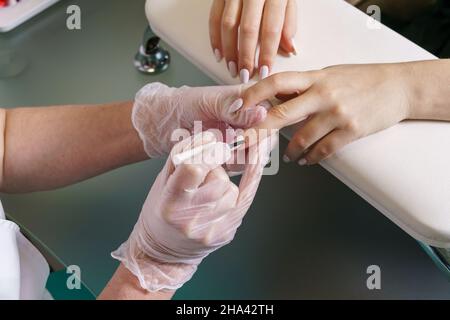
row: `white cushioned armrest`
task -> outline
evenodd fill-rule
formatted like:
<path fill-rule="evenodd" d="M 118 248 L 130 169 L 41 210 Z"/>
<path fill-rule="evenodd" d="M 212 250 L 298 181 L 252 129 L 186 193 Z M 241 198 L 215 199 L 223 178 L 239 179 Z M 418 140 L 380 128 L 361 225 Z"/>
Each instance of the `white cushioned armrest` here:
<path fill-rule="evenodd" d="M 0 9 L 0 32 L 7 32 L 13 29 L 38 14 L 60 0 L 23 0 L 15 5 L 3 8 Z"/>
<path fill-rule="evenodd" d="M 325 168 L 412 236 L 430 245 L 450 249 L 450 123 L 423 121 L 419 122 L 406 122 L 348 145 L 329 160 L 322 163 Z M 319 69 L 327 66 L 341 64 L 395 62 L 435 59 L 434 56 L 385 26 L 376 29 L 367 27 L 371 22 L 368 16 L 341 0 L 298 0 L 299 10 L 299 24 L 296 39 L 300 54 L 289 58 L 278 56 L 273 72 Z M 224 62 L 217 63 L 209 45 L 208 19 L 211 0 L 147 0 L 146 10 L 152 29 L 165 41 L 218 83 L 227 84 L 238 83 L 237 79 L 231 78 Z M 290 138 L 289 129 L 284 134 Z"/>

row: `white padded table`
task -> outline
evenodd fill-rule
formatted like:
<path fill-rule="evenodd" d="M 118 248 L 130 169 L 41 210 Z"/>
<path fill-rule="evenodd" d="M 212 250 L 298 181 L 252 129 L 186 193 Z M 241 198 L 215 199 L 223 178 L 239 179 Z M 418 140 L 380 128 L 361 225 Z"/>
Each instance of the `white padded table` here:
<path fill-rule="evenodd" d="M 0 13 L 0 32 L 7 32 L 13 29 L 38 14 L 60 0 L 24 0 L 16 4 L 5 8 L 1 8 Z"/>
<path fill-rule="evenodd" d="M 445 122 L 417 121 L 408 121 L 348 145 L 334 156 L 320 164 L 413 237 L 429 245 L 442 248 L 450 248 L 450 124 Z M 299 22 L 296 40 L 299 47 L 299 55 L 288 58 L 279 56 L 274 67 L 274 72 L 317 69 L 339 64 L 395 62 L 436 59 L 433 55 L 386 27 L 376 29 L 367 27 L 369 17 L 342 0 L 297 0 L 299 7 Z M 147 0 L 146 11 L 153 31 L 218 83 L 229 84 L 238 83 L 238 79 L 231 78 L 224 62 L 217 63 L 210 47 L 208 31 L 208 19 L 211 0 Z M 289 138 L 291 134 L 288 129 L 282 132 Z"/>

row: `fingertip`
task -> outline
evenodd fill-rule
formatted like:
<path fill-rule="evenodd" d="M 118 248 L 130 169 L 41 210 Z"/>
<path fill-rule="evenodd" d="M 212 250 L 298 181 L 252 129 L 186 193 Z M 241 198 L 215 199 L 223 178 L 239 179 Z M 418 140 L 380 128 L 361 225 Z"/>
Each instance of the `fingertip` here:
<path fill-rule="evenodd" d="M 218 62 L 222 61 L 223 57 L 221 51 L 217 48 L 216 48 L 213 50 L 216 61 L 217 62 Z"/>
<path fill-rule="evenodd" d="M 298 55 L 298 48 L 296 43 L 296 39 L 295 38 L 291 38 L 290 43 L 291 41 L 292 54 L 296 56 Z"/>
<path fill-rule="evenodd" d="M 302 158 L 298 161 L 298 165 L 300 166 L 304 166 L 308 164 L 308 160 L 306 158 Z"/>
<path fill-rule="evenodd" d="M 238 111 L 242 108 L 244 104 L 244 100 L 241 98 L 239 98 L 232 103 L 229 108 L 228 107 L 230 113 L 234 113 Z"/>
<path fill-rule="evenodd" d="M 298 49 L 296 43 L 296 39 L 293 37 L 287 37 L 283 36 L 281 41 L 280 44 L 281 49 L 289 55 L 291 54 L 292 55 L 296 56 L 298 53 Z"/>
<path fill-rule="evenodd" d="M 258 123 L 263 122 L 267 117 L 268 112 L 266 108 L 263 106 L 257 106 L 255 112 L 255 124 Z"/>
<path fill-rule="evenodd" d="M 240 77 L 241 83 L 246 84 L 249 82 L 250 78 L 250 73 L 248 69 L 244 68 L 240 70 Z"/>
<path fill-rule="evenodd" d="M 243 72 L 247 73 L 248 71 L 248 78 L 249 80 L 253 77 L 255 68 L 254 63 L 252 63 L 249 59 L 241 58 L 240 56 L 238 66 L 240 73 L 241 77 Z M 244 84 L 248 83 L 248 81 L 246 82 L 241 81 Z"/>
<path fill-rule="evenodd" d="M 230 74 L 232 78 L 236 78 L 237 74 L 237 65 L 235 61 L 229 61 L 228 63 L 228 67 Z"/>
<path fill-rule="evenodd" d="M 247 127 L 251 127 L 256 125 L 264 120 L 267 114 L 267 111 L 262 107 L 252 107 L 254 108 L 249 108 L 245 110 L 245 126 Z"/>
<path fill-rule="evenodd" d="M 264 64 L 260 67 L 259 72 L 259 76 L 260 80 L 262 80 L 266 78 L 270 75 L 270 69 L 268 65 Z"/>

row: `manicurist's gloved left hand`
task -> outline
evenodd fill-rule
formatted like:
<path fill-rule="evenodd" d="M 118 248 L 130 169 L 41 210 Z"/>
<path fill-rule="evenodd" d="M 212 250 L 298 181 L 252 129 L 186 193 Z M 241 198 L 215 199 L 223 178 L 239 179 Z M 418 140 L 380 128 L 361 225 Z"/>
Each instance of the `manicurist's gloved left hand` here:
<path fill-rule="evenodd" d="M 143 142 L 146 153 L 152 158 L 160 157 L 168 154 L 177 141 L 173 141 L 172 134 L 176 129 L 185 129 L 192 131 L 195 121 L 201 121 L 202 126 L 201 131 L 213 128 L 224 130 L 229 126 L 235 128 L 248 128 L 264 120 L 266 115 L 266 108 L 262 106 L 251 106 L 248 110 L 240 111 L 243 100 L 239 98 L 244 88 L 238 85 L 232 86 L 220 86 L 192 88 L 185 86 L 178 88 L 172 88 L 160 83 L 151 83 L 142 88 L 136 95 L 132 115 L 132 122 Z"/>
<path fill-rule="evenodd" d="M 267 162 L 271 146 L 264 142 L 253 146 L 247 152 L 247 159 L 244 172 L 238 187 L 231 181 L 222 166 L 231 156 L 231 150 L 227 144 L 217 143 L 215 148 L 207 148 L 194 162 L 184 163 L 175 167 L 172 160 L 175 155 L 200 146 L 216 142 L 216 136 L 208 131 L 185 139 L 174 147 L 164 168 L 156 180 L 143 207 L 138 221 L 127 242 L 121 245 L 119 249 L 113 253 L 113 257 L 121 261 L 124 266 L 139 279 L 142 288 L 153 292 L 165 289 L 177 289 L 190 279 L 203 259 L 210 253 L 229 243 L 233 238 L 253 200 L 261 178 L 264 166 Z"/>

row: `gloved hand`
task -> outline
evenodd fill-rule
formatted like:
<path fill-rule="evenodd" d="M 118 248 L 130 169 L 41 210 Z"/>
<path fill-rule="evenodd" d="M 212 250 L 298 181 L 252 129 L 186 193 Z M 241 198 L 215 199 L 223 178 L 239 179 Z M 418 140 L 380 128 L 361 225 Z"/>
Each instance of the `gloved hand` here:
<path fill-rule="evenodd" d="M 171 160 L 175 154 L 216 141 L 216 136 L 208 131 L 184 140 L 175 146 L 164 168 L 157 178 L 146 200 L 137 223 L 127 242 L 122 245 L 111 255 L 123 263 L 139 280 L 142 287 L 149 291 L 157 291 L 165 289 L 177 289 L 190 279 L 200 263 L 208 254 L 229 243 L 233 238 L 253 200 L 272 146 L 264 143 L 252 146 L 247 153 L 247 162 L 239 187 L 232 183 L 221 165 L 231 157 L 231 151 L 227 144 L 217 143 L 216 148 L 204 150 L 200 161 L 191 164 L 183 163 L 175 168 Z"/>
<path fill-rule="evenodd" d="M 186 129 L 192 133 L 195 121 L 201 121 L 203 127 L 198 131 L 204 131 L 212 128 L 224 130 L 229 127 L 245 129 L 251 127 L 265 119 L 267 106 L 256 106 L 242 112 L 238 111 L 242 104 L 242 100 L 238 99 L 243 89 L 243 86 L 222 86 L 193 88 L 185 86 L 180 88 L 170 88 L 160 83 L 151 83 L 142 88 L 136 95 L 132 115 L 133 124 L 143 142 L 146 153 L 152 158 L 160 157 L 168 154 L 176 142 L 171 139 L 172 133 L 177 129 Z"/>

